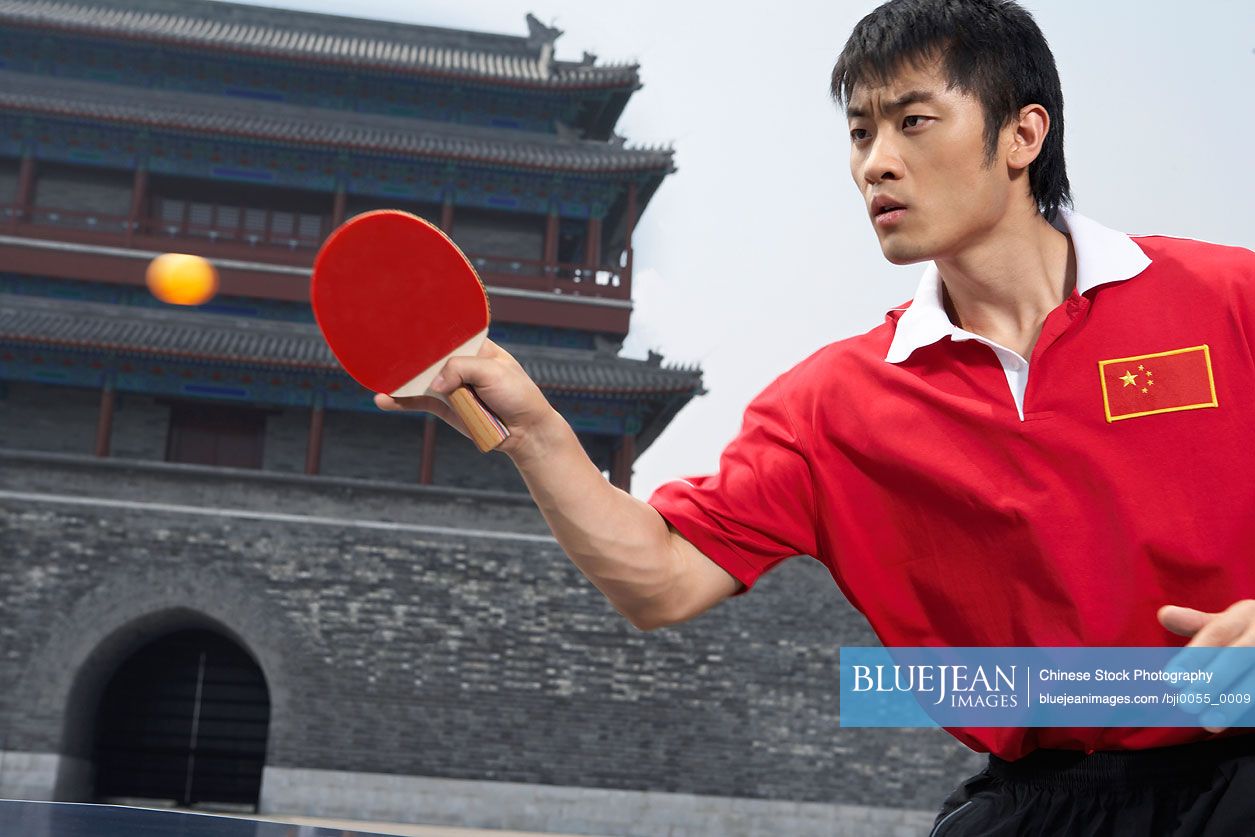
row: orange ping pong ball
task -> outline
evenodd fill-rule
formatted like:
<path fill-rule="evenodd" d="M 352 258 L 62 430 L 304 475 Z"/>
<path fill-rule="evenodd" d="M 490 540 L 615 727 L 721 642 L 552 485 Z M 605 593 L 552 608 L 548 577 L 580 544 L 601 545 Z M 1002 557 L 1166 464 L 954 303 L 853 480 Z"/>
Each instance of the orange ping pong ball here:
<path fill-rule="evenodd" d="M 153 259 L 146 270 L 146 282 L 153 295 L 167 303 L 181 305 L 199 305 L 211 299 L 218 290 L 217 271 L 210 262 L 196 255 L 176 253 L 166 253 Z"/>

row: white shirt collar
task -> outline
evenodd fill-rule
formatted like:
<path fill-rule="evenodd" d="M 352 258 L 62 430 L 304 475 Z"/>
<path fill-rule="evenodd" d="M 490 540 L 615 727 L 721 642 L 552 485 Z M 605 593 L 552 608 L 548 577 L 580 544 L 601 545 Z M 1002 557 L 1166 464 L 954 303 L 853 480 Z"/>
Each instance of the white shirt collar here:
<path fill-rule="evenodd" d="M 1054 226 L 1071 236 L 1076 255 L 1077 269 L 1077 292 L 1082 294 L 1098 285 L 1130 279 L 1143 271 L 1152 262 L 1126 234 L 1109 229 L 1063 207 L 1057 217 Z M 911 304 L 898 320 L 895 333 L 885 360 L 894 363 L 905 361 L 917 349 L 936 342 L 948 336 L 969 339 L 974 336 L 953 324 L 944 310 L 941 279 L 935 263 L 930 263 L 922 276 Z"/>

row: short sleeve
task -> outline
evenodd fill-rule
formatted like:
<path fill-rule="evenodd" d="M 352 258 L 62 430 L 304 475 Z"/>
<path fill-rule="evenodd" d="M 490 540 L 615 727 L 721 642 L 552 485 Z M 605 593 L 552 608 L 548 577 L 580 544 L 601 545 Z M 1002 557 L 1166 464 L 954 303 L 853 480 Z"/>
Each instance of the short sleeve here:
<path fill-rule="evenodd" d="M 747 408 L 739 434 L 722 452 L 717 474 L 673 480 L 661 485 L 647 501 L 687 540 L 746 586 L 736 594 L 746 593 L 759 577 L 787 557 L 815 554 L 817 540 L 813 482 L 811 468 L 786 405 L 787 376 L 782 376 L 760 393 Z"/>

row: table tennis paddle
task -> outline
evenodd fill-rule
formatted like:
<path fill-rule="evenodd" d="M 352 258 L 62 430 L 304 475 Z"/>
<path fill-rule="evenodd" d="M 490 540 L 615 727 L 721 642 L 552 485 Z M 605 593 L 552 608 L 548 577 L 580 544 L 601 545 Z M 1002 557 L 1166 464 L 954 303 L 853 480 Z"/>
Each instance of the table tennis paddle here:
<path fill-rule="evenodd" d="M 367 389 L 397 397 L 432 395 L 427 388 L 452 356 L 475 356 L 487 335 L 491 315 L 485 288 L 469 260 L 445 233 L 420 217 L 400 210 L 374 210 L 355 216 L 333 231 L 319 250 L 313 266 L 311 300 L 315 318 L 333 354 L 348 373 Z M 470 389 L 462 386 L 446 397 L 482 453 L 493 449 L 510 435 L 504 425 Z"/>

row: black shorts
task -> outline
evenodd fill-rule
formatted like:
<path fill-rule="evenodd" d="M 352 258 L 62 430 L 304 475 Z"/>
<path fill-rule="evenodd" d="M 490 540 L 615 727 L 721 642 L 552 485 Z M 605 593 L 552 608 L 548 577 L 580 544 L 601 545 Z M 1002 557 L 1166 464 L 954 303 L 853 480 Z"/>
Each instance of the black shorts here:
<path fill-rule="evenodd" d="M 1038 750 L 1012 763 L 990 755 L 987 768 L 964 782 L 945 800 L 929 837 L 990 837 L 1006 835 L 1039 835 L 1159 837 L 1250 837 L 1255 834 L 1255 735 L 1249 733 L 1192 744 L 1135 751 L 1097 752 L 1087 756 L 1079 751 Z"/>

